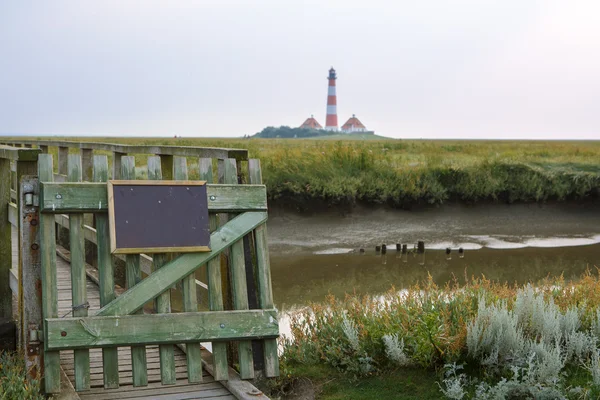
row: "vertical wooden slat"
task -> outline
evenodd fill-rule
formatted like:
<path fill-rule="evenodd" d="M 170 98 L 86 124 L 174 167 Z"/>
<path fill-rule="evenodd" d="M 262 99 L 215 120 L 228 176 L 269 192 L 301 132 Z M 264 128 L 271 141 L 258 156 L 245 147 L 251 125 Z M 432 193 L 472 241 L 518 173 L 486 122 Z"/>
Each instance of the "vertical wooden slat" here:
<path fill-rule="evenodd" d="M 140 386 L 147 386 L 148 382 L 146 352 L 146 348 L 143 346 L 131 346 L 133 385 L 137 387 Z M 140 266 L 140 255 L 128 254 L 126 257 L 126 280 L 127 288 L 130 288 L 142 281 L 142 272 Z M 119 164 L 122 165 L 118 175 L 121 179 L 128 180 L 135 180 L 135 158 L 132 156 L 119 157 Z M 137 314 L 143 314 L 143 309 L 139 309 Z"/>
<path fill-rule="evenodd" d="M 69 147 L 59 146 L 58 149 L 58 174 L 65 175 L 65 177 L 68 173 L 68 161 Z"/>
<path fill-rule="evenodd" d="M 274 307 L 272 290 L 270 264 L 267 240 L 267 232 L 266 223 L 255 229 L 255 236 L 257 260 L 257 275 L 259 299 L 259 304 L 262 309 L 270 309 Z M 279 362 L 277 352 L 277 343 L 276 339 L 265 339 L 264 344 L 265 377 L 274 377 L 279 376 Z M 249 175 L 251 184 L 262 184 L 262 175 L 261 171 L 260 160 L 256 159 L 249 159 Z"/>
<path fill-rule="evenodd" d="M 93 149 L 81 149 L 82 169 L 82 180 L 88 182 L 92 181 L 93 175 L 93 159 L 92 161 L 93 153 Z"/>
<path fill-rule="evenodd" d="M 248 297 L 246 277 L 243 240 L 239 240 L 231 246 L 230 261 L 230 267 L 233 302 L 234 309 L 239 310 L 248 310 Z M 241 379 L 250 379 L 254 377 L 254 372 L 251 340 L 238 341 L 239 365 Z M 236 163 L 236 159 L 225 159 L 225 171 L 224 182 L 228 184 L 238 184 Z"/>
<path fill-rule="evenodd" d="M 43 296 L 42 305 L 44 318 L 58 318 L 58 297 L 56 263 L 55 215 L 51 214 L 40 214 L 40 249 L 42 285 L 42 292 Z M 60 393 L 60 353 L 57 351 L 44 351 L 44 385 L 46 393 Z M 52 182 L 54 178 L 52 156 L 47 154 L 41 154 L 38 160 L 38 177 L 40 182 Z"/>
<path fill-rule="evenodd" d="M 161 381 L 163 385 L 176 383 L 174 352 L 174 345 L 159 345 L 159 349 L 161 370 Z M 153 156 L 148 158 L 148 179 L 153 180 L 161 180 L 162 178 L 160 157 Z M 171 309 L 170 298 L 170 288 L 156 298 L 156 309 L 158 314 L 163 313 L 170 313 Z M 154 270 L 157 270 L 166 264 L 166 257 L 164 253 L 153 254 L 153 264 Z"/>
<path fill-rule="evenodd" d="M 161 166 L 162 180 L 173 180 L 174 172 L 174 156 L 170 155 L 160 155 L 160 162 Z"/>
<path fill-rule="evenodd" d="M 87 301 L 87 295 L 85 265 L 83 218 L 83 214 L 71 214 L 69 217 L 69 227 L 71 266 L 72 302 L 74 309 L 72 312 L 73 317 L 84 317 L 88 315 L 87 309 L 83 306 Z M 88 390 L 90 387 L 90 364 L 89 349 L 78 349 L 74 350 L 75 388 L 78 391 Z M 68 158 L 68 181 L 73 182 L 80 182 L 82 178 L 82 173 L 81 158 L 79 154 L 70 154 Z"/>
<path fill-rule="evenodd" d="M 10 271 L 12 267 L 12 255 L 11 234 L 12 228 L 8 218 L 8 205 L 10 201 L 11 178 L 10 161 L 7 159 L 0 159 L 0 318 L 12 319 L 12 294 L 10 286 Z"/>
<path fill-rule="evenodd" d="M 117 152 L 113 152 L 112 163 L 113 161 L 112 168 L 112 179 L 115 180 L 122 179 L 126 179 L 121 177 L 122 167 L 122 158 L 127 155 L 126 154 Z"/>
<path fill-rule="evenodd" d="M 195 383 L 202 381 L 202 366 L 201 349 L 199 343 L 188 343 L 186 347 L 187 369 L 188 381 Z M 198 312 L 197 287 L 194 272 L 182 280 L 182 285 L 183 307 L 185 312 Z M 174 157 L 173 171 L 175 180 L 188 180 L 187 162 L 186 157 Z"/>
<path fill-rule="evenodd" d="M 96 214 L 96 230 L 98 261 L 98 266 L 100 293 L 100 303 L 102 307 L 115 299 L 114 289 L 115 285 L 114 280 L 114 265 L 110 250 L 110 243 L 108 215 L 106 213 Z M 104 387 L 110 389 L 119 387 L 118 354 L 118 347 L 102 348 L 103 360 L 103 365 Z M 93 182 L 108 182 L 108 160 L 106 155 L 98 155 L 93 157 Z"/>
<path fill-rule="evenodd" d="M 220 258 L 215 258 L 208 263 L 207 269 L 209 292 L 209 307 L 211 311 L 224 311 L 221 272 Z M 213 352 L 212 355 L 213 361 L 214 379 L 218 381 L 228 380 L 227 347 L 225 342 L 212 342 L 212 348 Z M 214 180 L 213 176 L 212 159 L 208 158 L 201 158 L 199 161 L 199 176 L 201 180 L 204 180 L 212 184 Z M 217 229 L 217 218 L 215 214 L 210 214 L 209 217 L 210 228 L 211 232 Z"/>

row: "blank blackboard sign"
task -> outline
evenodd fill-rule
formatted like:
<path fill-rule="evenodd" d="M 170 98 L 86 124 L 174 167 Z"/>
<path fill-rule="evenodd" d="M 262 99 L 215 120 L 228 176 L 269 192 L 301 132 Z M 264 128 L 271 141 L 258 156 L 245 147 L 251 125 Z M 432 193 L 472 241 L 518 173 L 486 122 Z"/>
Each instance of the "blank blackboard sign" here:
<path fill-rule="evenodd" d="M 186 252 L 197 252 L 210 251 L 210 233 L 206 186 L 204 181 L 139 181 L 109 181 L 108 185 L 111 253 L 122 254 Z"/>

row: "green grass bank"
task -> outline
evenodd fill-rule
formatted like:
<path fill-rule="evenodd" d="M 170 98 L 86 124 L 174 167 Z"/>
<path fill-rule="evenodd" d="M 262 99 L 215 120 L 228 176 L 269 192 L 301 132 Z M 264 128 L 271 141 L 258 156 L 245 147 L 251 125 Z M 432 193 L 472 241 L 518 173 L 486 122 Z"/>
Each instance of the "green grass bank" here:
<path fill-rule="evenodd" d="M 264 179 L 272 205 L 290 205 L 302 210 L 318 205 L 380 204 L 395 207 L 409 207 L 420 204 L 442 204 L 446 202 L 463 202 L 472 203 L 489 201 L 506 202 L 580 201 L 598 198 L 600 183 L 600 141 L 489 141 L 455 140 L 363 140 L 358 136 L 349 136 L 347 140 L 293 139 L 112 138 L 84 137 L 59 139 L 152 145 L 202 146 L 244 148 L 249 150 L 251 157 L 261 159 Z M 191 175 L 197 174 L 197 165 L 191 161 L 189 167 Z M 144 156 L 136 158 L 139 166 L 144 165 Z"/>

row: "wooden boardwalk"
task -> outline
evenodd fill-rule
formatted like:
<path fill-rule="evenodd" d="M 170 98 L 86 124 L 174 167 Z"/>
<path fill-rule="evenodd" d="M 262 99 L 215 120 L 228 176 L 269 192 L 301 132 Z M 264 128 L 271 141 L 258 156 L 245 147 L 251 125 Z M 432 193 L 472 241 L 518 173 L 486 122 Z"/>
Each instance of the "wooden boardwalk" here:
<path fill-rule="evenodd" d="M 158 346 L 147 346 L 148 387 L 133 387 L 130 347 L 119 347 L 119 367 L 120 387 L 116 389 L 103 389 L 102 356 L 102 349 L 90 349 L 90 376 L 91 390 L 77 393 L 82 400 L 117 399 L 154 399 L 161 400 L 210 399 L 227 400 L 236 398 L 231 392 L 204 370 L 203 382 L 199 384 L 191 384 L 187 382 L 187 373 L 186 356 L 181 349 L 175 346 L 175 357 L 177 381 L 175 385 L 163 386 L 160 381 L 160 370 Z M 72 304 L 70 264 L 57 255 L 58 307 L 60 317 L 70 313 Z M 87 295 L 90 315 L 100 308 L 99 288 L 88 278 L 87 283 Z M 61 366 L 73 386 L 74 384 L 74 360 L 73 351 L 61 351 Z M 13 245 L 13 270 L 17 269 L 17 235 L 13 227 L 12 241 Z M 203 358 L 207 359 L 209 355 L 208 351 L 203 349 Z"/>

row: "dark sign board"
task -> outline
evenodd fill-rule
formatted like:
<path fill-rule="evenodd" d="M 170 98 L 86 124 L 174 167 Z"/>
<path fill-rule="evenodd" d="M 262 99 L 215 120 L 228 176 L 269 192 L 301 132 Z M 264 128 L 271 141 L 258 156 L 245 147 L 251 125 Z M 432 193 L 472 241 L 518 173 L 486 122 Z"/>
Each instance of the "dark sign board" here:
<path fill-rule="evenodd" d="M 108 186 L 111 252 L 118 254 L 186 252 L 197 252 L 210 251 L 210 235 L 206 185 L 204 181 L 139 181 L 109 181 Z"/>

